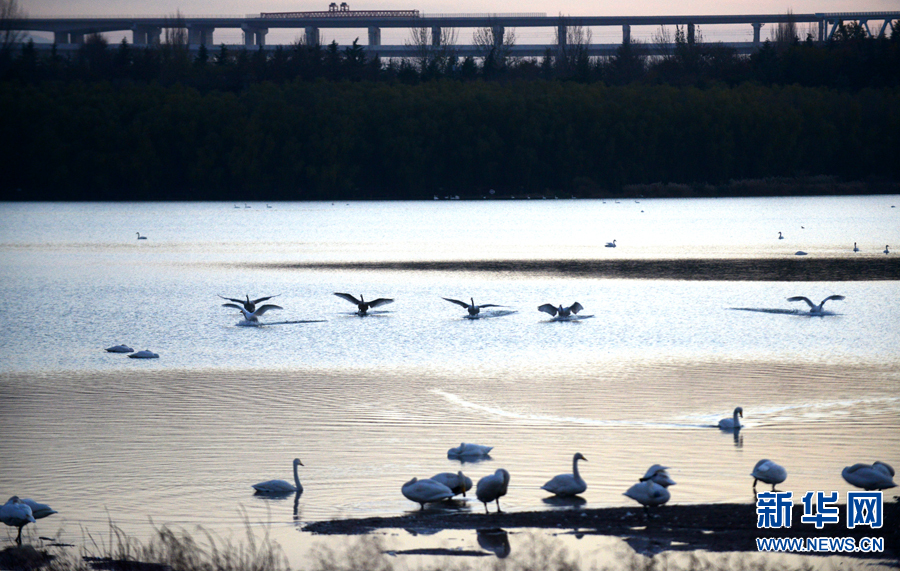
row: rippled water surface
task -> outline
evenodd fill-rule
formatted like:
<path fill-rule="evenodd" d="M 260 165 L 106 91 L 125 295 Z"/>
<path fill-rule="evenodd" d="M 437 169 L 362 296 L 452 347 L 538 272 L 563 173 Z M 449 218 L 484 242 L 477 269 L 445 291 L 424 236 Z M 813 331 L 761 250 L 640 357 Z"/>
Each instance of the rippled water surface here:
<path fill-rule="evenodd" d="M 556 509 L 538 487 L 555 474 L 570 471 L 572 454 L 583 452 L 587 507 L 629 505 L 622 492 L 654 462 L 672 467 L 672 503 L 752 502 L 750 470 L 759 458 L 772 458 L 788 468 L 787 490 L 849 490 L 839 471 L 848 464 L 879 459 L 900 466 L 900 314 L 897 279 L 848 280 L 855 270 L 831 279 L 817 264 L 885 264 L 884 244 L 900 243 L 900 196 L 848 198 L 388 203 L 158 204 L 0 204 L 0 292 L 8 307 L 0 316 L 0 492 L 45 500 L 61 513 L 37 524 L 42 536 L 63 528 L 75 543 L 82 527 L 102 535 L 109 519 L 140 538 L 163 524 L 241 533 L 246 523 L 267 525 L 298 567 L 315 538 L 298 531 L 297 523 L 330 518 L 401 514 L 419 509 L 399 493 L 403 481 L 461 468 L 475 480 L 503 466 L 513 475 L 506 510 Z M 298 501 L 254 498 L 249 484 L 273 478 L 291 479 L 291 459 L 300 456 L 304 492 Z M 240 327 L 242 318 L 218 297 L 269 296 L 284 309 L 265 313 L 262 327 Z M 397 545 L 479 548 L 474 537 L 440 536 L 388 536 Z M 461 465 L 445 452 L 463 441 L 494 445 L 490 461 Z M 365 318 L 332 292 L 396 299 Z M 535 308 L 542 303 L 567 304 L 581 302 L 583 320 L 556 323 Z M 578 268 L 642 262 L 628 279 L 555 267 L 563 259 Z M 464 319 L 465 311 L 441 297 L 502 305 L 482 319 Z M 786 302 L 786 297 L 803 294 L 816 302 L 833 293 L 847 298 L 826 303 L 824 316 L 809 317 L 804 304 Z M 816 281 L 779 280 L 781 263 L 817 266 Z M 160 359 L 141 361 L 102 351 L 120 342 L 159 353 Z M 746 427 L 737 436 L 712 427 L 742 405 Z M 727 274 L 737 264 L 774 266 L 757 280 Z M 693 260 L 715 261 L 712 272 L 683 279 Z M 659 279 L 656 262 L 680 267 L 682 279 Z M 471 498 L 462 509 L 483 510 Z"/>

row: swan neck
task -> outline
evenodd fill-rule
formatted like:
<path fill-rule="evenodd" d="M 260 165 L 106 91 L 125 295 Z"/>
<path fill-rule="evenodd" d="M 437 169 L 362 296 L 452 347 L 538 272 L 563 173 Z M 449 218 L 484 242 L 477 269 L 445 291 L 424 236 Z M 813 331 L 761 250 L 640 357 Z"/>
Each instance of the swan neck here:
<path fill-rule="evenodd" d="M 298 472 L 298 466 L 299 464 L 295 462 L 293 465 L 293 474 L 294 478 L 295 486 L 298 492 L 302 490 L 302 486 L 299 479 Z"/>
<path fill-rule="evenodd" d="M 575 457 L 573 460 L 573 474 L 575 478 L 575 479 L 580 481 L 581 479 L 578 468 L 578 462 L 579 458 Z"/>
<path fill-rule="evenodd" d="M 739 427 L 740 425 L 739 414 L 736 410 L 733 416 L 733 421 L 734 427 Z"/>

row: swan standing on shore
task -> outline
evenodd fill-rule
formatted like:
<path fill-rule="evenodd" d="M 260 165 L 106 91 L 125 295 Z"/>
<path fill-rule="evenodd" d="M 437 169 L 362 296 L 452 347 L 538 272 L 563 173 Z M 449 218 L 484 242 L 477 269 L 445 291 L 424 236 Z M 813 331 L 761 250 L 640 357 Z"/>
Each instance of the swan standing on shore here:
<path fill-rule="evenodd" d="M 426 503 L 440 501 L 454 497 L 453 491 L 445 485 L 436 481 L 429 479 L 418 480 L 414 477 L 402 486 L 401 491 L 404 496 L 408 499 L 415 502 L 420 503 L 420 509 L 424 509 Z"/>
<path fill-rule="evenodd" d="M 463 301 L 447 298 L 441 298 L 450 302 L 461 306 L 467 309 L 468 314 L 471 316 L 478 315 L 482 308 L 493 307 L 504 307 L 499 305 L 493 304 L 488 304 L 474 305 L 474 299 L 470 298 L 471 303 L 467 303 Z"/>
<path fill-rule="evenodd" d="M 393 299 L 385 298 L 379 298 L 369 302 L 365 302 L 362 293 L 357 300 L 353 295 L 346 293 L 336 293 L 334 295 L 351 302 L 357 305 L 358 311 L 357 310 L 358 315 L 365 315 L 369 309 L 388 304 L 393 302 Z"/>
<path fill-rule="evenodd" d="M 17 545 L 21 545 L 22 541 L 21 538 L 22 528 L 29 523 L 36 522 L 30 506 L 21 500 L 17 496 L 13 496 L 2 506 L 0 506 L 0 521 L 8 526 L 18 528 L 18 533 L 15 541 Z"/>
<path fill-rule="evenodd" d="M 763 459 L 758 462 L 750 475 L 754 478 L 753 487 L 755 491 L 757 480 L 772 485 L 772 491 L 776 491 L 775 488 L 776 484 L 782 483 L 786 480 L 787 474 L 785 468 L 774 462 L 767 459 Z"/>
<path fill-rule="evenodd" d="M 472 480 L 464 475 L 462 471 L 457 472 L 459 473 L 444 472 L 434 475 L 429 479 L 442 484 L 449 488 L 455 495 L 462 494 L 465 498 L 466 492 L 474 486 Z"/>
<path fill-rule="evenodd" d="M 557 496 L 574 496 L 584 492 L 587 487 L 586 483 L 579 473 L 577 461 L 582 460 L 587 461 L 585 457 L 580 453 L 576 453 L 573 458 L 573 473 L 569 474 L 561 474 L 554 477 L 549 481 L 544 484 L 541 488 Z"/>
<path fill-rule="evenodd" d="M 898 486 L 893 480 L 895 473 L 894 469 L 888 464 L 879 460 L 870 465 L 859 463 L 844 468 L 841 474 L 844 480 L 852 485 L 868 491 L 875 490 L 882 490 Z"/>
<path fill-rule="evenodd" d="M 568 307 L 564 307 L 561 305 L 555 307 L 551 304 L 544 304 L 538 307 L 539 311 L 547 313 L 555 317 L 558 315 L 560 317 L 568 317 L 584 309 L 580 303 L 576 302 Z"/>
<path fill-rule="evenodd" d="M 458 447 L 454 447 L 448 450 L 447 455 L 451 458 L 480 458 L 487 457 L 493 448 L 492 446 L 488 446 L 464 442 Z"/>
<path fill-rule="evenodd" d="M 830 300 L 842 300 L 846 297 L 842 295 L 832 295 L 822 300 L 817 306 L 810 299 L 803 296 L 796 296 L 787 298 L 787 301 L 793 302 L 800 301 L 805 301 L 810 307 L 809 314 L 819 314 L 823 312 L 823 307 L 826 302 Z"/>
<path fill-rule="evenodd" d="M 648 481 L 652 481 L 666 488 L 672 485 L 677 485 L 669 476 L 666 471 L 670 468 L 655 464 L 649 468 L 645 474 L 640 480 L 641 482 Z"/>
<path fill-rule="evenodd" d="M 495 501 L 497 505 L 497 512 L 500 513 L 499 498 L 506 495 L 510 479 L 509 471 L 501 468 L 497 470 L 494 474 L 483 477 L 478 482 L 476 489 L 476 497 L 485 505 L 486 513 L 490 513 L 487 506 L 490 502 Z"/>
<path fill-rule="evenodd" d="M 718 424 L 718 428 L 725 430 L 733 430 L 742 428 L 739 418 L 743 416 L 743 411 L 742 407 L 735 407 L 733 414 L 733 418 L 729 418 L 721 419 Z"/>
<path fill-rule="evenodd" d="M 303 489 L 298 476 L 298 466 L 304 466 L 298 457 L 293 460 L 293 475 L 295 484 L 293 485 L 284 480 L 270 480 L 252 485 L 257 494 L 282 494 L 295 492 L 302 493 Z"/>
<path fill-rule="evenodd" d="M 645 512 L 649 516 L 649 508 L 652 506 L 664 505 L 670 499 L 671 495 L 669 491 L 663 486 L 655 482 L 651 478 L 633 485 L 623 494 L 644 506 Z"/>

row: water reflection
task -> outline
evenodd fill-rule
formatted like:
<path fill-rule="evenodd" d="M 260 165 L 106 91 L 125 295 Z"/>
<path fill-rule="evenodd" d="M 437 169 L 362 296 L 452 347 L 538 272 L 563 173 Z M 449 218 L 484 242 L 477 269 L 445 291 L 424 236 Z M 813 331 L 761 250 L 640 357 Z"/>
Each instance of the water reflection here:
<path fill-rule="evenodd" d="M 511 549 L 508 534 L 505 530 L 498 528 L 492 528 L 488 529 L 477 529 L 477 541 L 480 547 L 495 554 L 498 558 L 502 559 L 507 557 L 511 554 Z"/>
<path fill-rule="evenodd" d="M 574 496 L 550 496 L 542 499 L 543 503 L 556 508 L 576 508 L 586 504 L 586 499 L 578 495 Z"/>

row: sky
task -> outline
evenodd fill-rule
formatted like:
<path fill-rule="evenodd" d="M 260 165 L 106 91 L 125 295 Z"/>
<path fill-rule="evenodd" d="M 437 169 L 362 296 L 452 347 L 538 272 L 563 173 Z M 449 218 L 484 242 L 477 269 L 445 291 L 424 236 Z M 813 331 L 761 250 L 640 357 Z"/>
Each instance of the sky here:
<path fill-rule="evenodd" d="M 848 12 L 900 11 L 900 0 L 644 0 L 640 2 L 617 0 L 492 0 L 488 3 L 483 0 L 347 0 L 353 10 L 379 9 L 418 10 L 424 14 L 497 13 L 537 13 L 549 15 L 606 16 L 753 14 L 782 14 L 792 10 L 794 14 Z M 28 16 L 172 16 L 178 13 L 184 16 L 245 16 L 262 12 L 327 10 L 328 0 L 18 0 L 20 8 Z M 727 27 L 701 30 L 704 41 L 749 41 L 753 30 Z M 366 31 L 322 31 L 321 42 L 327 43 L 334 39 L 343 45 L 352 42 L 355 36 L 360 36 L 361 43 L 367 43 Z M 608 28 L 593 29 L 593 44 L 621 42 L 622 30 Z M 297 31 L 271 30 L 266 44 L 290 43 L 299 39 Z M 517 43 L 541 43 L 548 31 L 530 29 L 517 31 Z M 242 43 L 241 31 L 219 30 L 214 33 L 214 43 Z M 632 30 L 632 36 L 638 40 L 649 37 L 654 30 Z M 109 41 L 116 44 L 124 37 L 131 42 L 130 34 L 108 34 Z M 403 43 L 403 39 L 383 34 L 382 44 Z M 462 35 L 457 43 L 468 43 Z M 764 29 L 763 38 L 768 37 Z"/>

